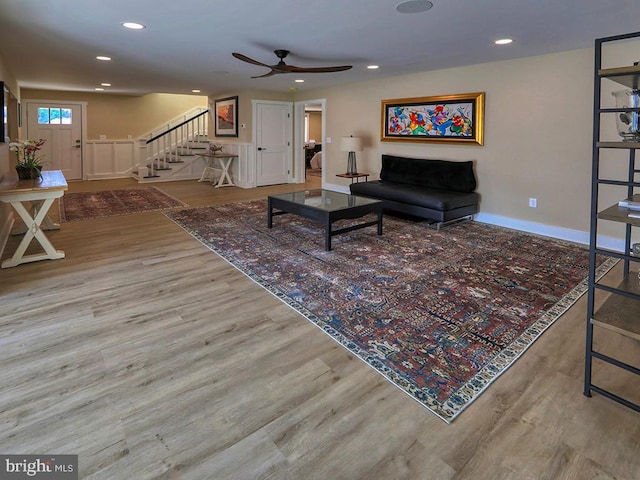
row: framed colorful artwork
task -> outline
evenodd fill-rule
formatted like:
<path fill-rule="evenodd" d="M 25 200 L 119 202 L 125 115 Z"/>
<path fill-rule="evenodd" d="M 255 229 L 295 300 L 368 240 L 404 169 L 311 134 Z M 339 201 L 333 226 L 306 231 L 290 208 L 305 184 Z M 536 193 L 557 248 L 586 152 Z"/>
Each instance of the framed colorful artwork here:
<path fill-rule="evenodd" d="M 381 140 L 385 141 L 434 142 L 483 145 L 484 123 L 484 92 L 425 97 L 382 100 L 382 117 Z"/>
<path fill-rule="evenodd" d="M 238 124 L 237 120 L 238 100 L 238 96 L 237 96 L 215 100 L 214 107 L 215 131 L 215 137 L 238 137 Z"/>

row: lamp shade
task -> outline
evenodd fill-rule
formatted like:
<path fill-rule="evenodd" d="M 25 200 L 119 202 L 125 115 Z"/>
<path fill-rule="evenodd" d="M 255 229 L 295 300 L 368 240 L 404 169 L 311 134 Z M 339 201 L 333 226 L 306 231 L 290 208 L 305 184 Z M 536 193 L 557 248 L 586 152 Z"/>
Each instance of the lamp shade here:
<path fill-rule="evenodd" d="M 349 136 L 351 137 L 342 137 L 340 144 L 340 151 L 347 152 L 351 152 L 362 151 L 362 142 L 361 138 L 357 137 Z"/>

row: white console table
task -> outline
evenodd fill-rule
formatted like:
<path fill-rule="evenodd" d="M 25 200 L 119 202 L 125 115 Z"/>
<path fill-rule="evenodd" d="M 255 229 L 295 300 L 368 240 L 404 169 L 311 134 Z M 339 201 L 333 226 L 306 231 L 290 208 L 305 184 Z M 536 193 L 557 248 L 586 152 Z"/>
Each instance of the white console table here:
<path fill-rule="evenodd" d="M 19 180 L 16 174 L 7 174 L 0 184 L 0 202 L 11 204 L 24 223 L 24 236 L 12 257 L 3 261 L 0 267 L 4 268 L 13 267 L 25 263 L 48 259 L 58 259 L 66 257 L 62 250 L 56 250 L 44 233 L 43 229 L 52 230 L 61 228 L 47 217 L 47 213 L 56 198 L 61 198 L 68 187 L 66 179 L 60 170 L 54 171 L 43 171 L 40 179 Z M 44 253 L 24 255 L 34 237 L 44 249 Z"/>
<path fill-rule="evenodd" d="M 211 180 L 215 179 L 214 174 L 216 171 L 220 171 L 220 176 L 215 186 L 217 188 L 227 186 L 235 186 L 229 174 L 229 169 L 234 158 L 238 158 L 238 155 L 225 153 L 219 152 L 221 153 L 198 153 L 197 155 L 203 158 L 205 162 L 205 167 L 199 180 L 199 182 Z M 215 166 L 214 162 L 217 158 L 219 166 Z"/>

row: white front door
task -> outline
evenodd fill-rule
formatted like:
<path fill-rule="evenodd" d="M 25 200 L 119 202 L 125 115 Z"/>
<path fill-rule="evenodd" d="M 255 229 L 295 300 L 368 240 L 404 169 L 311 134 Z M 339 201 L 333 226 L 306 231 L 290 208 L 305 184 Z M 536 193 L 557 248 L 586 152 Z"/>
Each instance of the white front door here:
<path fill-rule="evenodd" d="M 254 110 L 255 142 L 257 150 L 256 155 L 256 182 L 257 186 L 280 184 L 289 182 L 291 166 L 292 118 L 292 104 L 288 102 L 266 102 L 256 101 Z"/>
<path fill-rule="evenodd" d="M 82 179 L 82 106 L 78 104 L 39 102 L 27 102 L 27 139 L 45 139 L 46 141 L 42 149 L 43 156 L 46 161 L 45 170 L 61 170 L 67 180 L 75 180 Z"/>

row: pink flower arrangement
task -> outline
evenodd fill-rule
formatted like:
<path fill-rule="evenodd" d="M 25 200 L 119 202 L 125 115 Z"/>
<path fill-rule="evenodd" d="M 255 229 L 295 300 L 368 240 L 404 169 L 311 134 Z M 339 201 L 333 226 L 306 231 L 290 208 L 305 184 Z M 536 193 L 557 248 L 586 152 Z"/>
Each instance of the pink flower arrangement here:
<path fill-rule="evenodd" d="M 28 140 L 10 143 L 9 148 L 12 151 L 16 153 L 17 161 L 17 166 L 21 166 L 29 168 L 42 167 L 42 158 L 37 154 L 42 148 L 46 141 L 45 139 L 40 139 L 38 140 Z"/>

